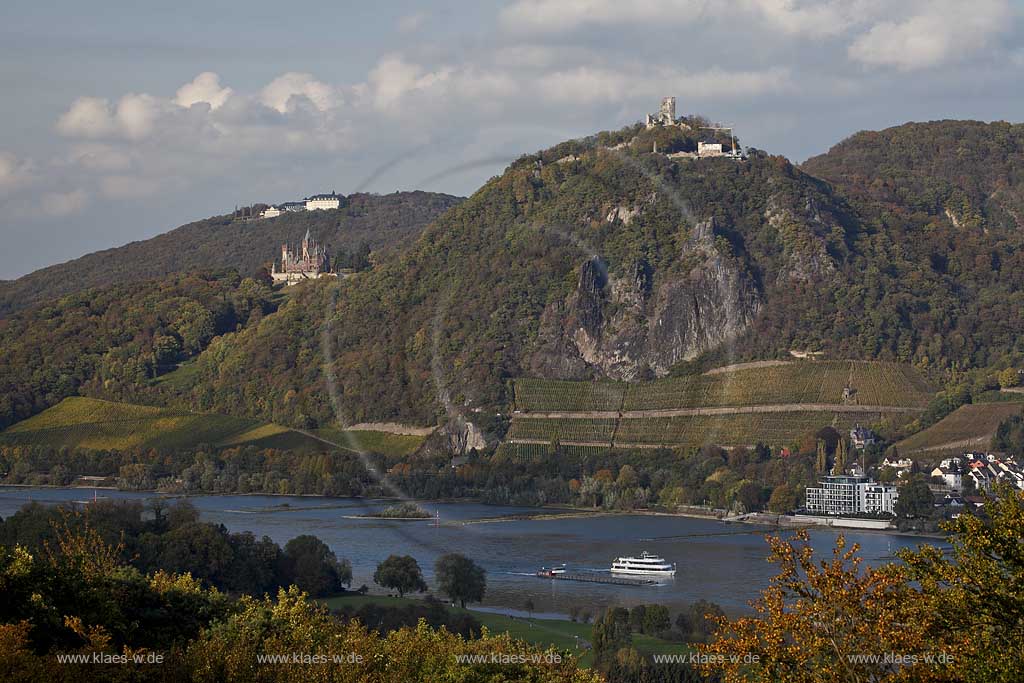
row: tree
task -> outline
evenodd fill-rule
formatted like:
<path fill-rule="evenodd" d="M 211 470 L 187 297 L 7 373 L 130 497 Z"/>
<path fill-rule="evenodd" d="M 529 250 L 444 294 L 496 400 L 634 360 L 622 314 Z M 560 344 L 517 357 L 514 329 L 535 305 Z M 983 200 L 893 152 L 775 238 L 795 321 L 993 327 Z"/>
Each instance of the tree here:
<path fill-rule="evenodd" d="M 174 324 L 174 328 L 182 340 L 182 345 L 187 352 L 194 353 L 200 351 L 216 332 L 215 319 L 211 312 L 193 300 L 182 305 L 178 312 L 178 317 Z"/>
<path fill-rule="evenodd" d="M 390 588 L 398 591 L 400 597 L 404 597 L 404 592 L 425 592 L 428 588 L 423 578 L 421 570 L 416 560 L 410 556 L 391 555 L 378 565 L 373 577 L 374 582 L 386 588 Z"/>
<path fill-rule="evenodd" d="M 788 540 L 770 537 L 771 561 L 779 565 L 779 573 L 752 605 L 756 615 L 735 619 L 719 617 L 714 641 L 699 645 L 704 673 L 721 675 L 723 681 L 849 682 L 871 680 L 892 680 L 887 677 L 899 671 L 908 677 L 902 680 L 924 680 L 924 654 L 932 652 L 931 630 L 945 619 L 919 599 L 907 579 L 907 568 L 895 564 L 878 570 L 863 566 L 857 545 L 848 548 L 844 536 L 838 536 L 831 558 L 817 560 L 806 531 L 801 530 Z M 917 657 L 918 664 L 904 665 L 856 659 L 866 653 L 899 653 L 904 657 Z"/>
<path fill-rule="evenodd" d="M 931 546 L 921 546 L 917 551 L 905 550 L 897 554 L 909 569 L 908 579 L 918 585 L 923 598 L 942 619 L 943 629 L 934 635 L 935 649 L 956 652 L 956 675 L 965 681 L 1024 681 L 1024 658 L 1006 655 L 1017 651 L 1024 640 L 1024 554 L 1020 551 L 1024 532 L 1024 493 L 1001 484 L 995 491 L 997 497 L 985 504 L 986 519 L 966 514 L 943 524 L 943 529 L 950 534 L 951 554 Z"/>
<path fill-rule="evenodd" d="M 647 605 L 647 607 L 643 622 L 643 633 L 654 636 L 659 636 L 670 630 L 672 625 L 668 608 L 666 606 L 658 604 Z"/>
<path fill-rule="evenodd" d="M 833 470 L 833 474 L 838 475 L 844 475 L 848 466 L 848 450 L 846 438 L 841 436 L 838 441 L 836 446 Z"/>
<path fill-rule="evenodd" d="M 689 642 L 706 642 L 714 632 L 719 619 L 725 615 L 721 607 L 713 602 L 701 599 L 691 604 L 677 615 L 675 624 L 685 640 Z"/>
<path fill-rule="evenodd" d="M 787 484 L 780 484 L 774 488 L 768 502 L 768 510 L 775 513 L 784 513 L 792 511 L 796 508 L 798 500 L 797 491 Z"/>
<path fill-rule="evenodd" d="M 823 474 L 827 471 L 828 462 L 825 439 L 817 439 L 816 456 L 816 464 L 815 466 L 816 472 Z"/>
<path fill-rule="evenodd" d="M 228 540 L 226 530 L 221 526 L 209 523 L 197 522 L 176 527 L 161 537 L 155 547 L 159 549 L 150 567 L 177 573 L 189 572 L 198 579 L 202 579 L 219 586 L 234 559 L 234 552 Z"/>
<path fill-rule="evenodd" d="M 779 565 L 779 573 L 753 604 L 756 615 L 733 620 L 720 616 L 715 641 L 699 647 L 704 673 L 721 675 L 723 681 L 784 681 L 793 682 L 916 681 L 1013 682 L 1024 680 L 1024 660 L 1016 655 L 1024 636 L 1024 555 L 1020 551 L 1024 533 L 1024 493 L 1005 487 L 986 506 L 987 520 L 967 513 L 942 526 L 950 535 L 951 553 L 930 545 L 898 552 L 900 562 L 874 567 L 864 566 L 856 545 L 848 548 L 841 535 L 830 558 L 817 559 L 804 530 L 787 541 L 771 537 L 771 561 Z M 864 653 L 897 653 L 900 659 L 864 658 Z"/>
<path fill-rule="evenodd" d="M 889 484 L 897 480 L 898 475 L 894 467 L 888 466 L 883 466 L 878 473 L 878 482 Z"/>
<path fill-rule="evenodd" d="M 1020 375 L 1017 369 L 1013 367 L 1009 367 L 999 372 L 998 377 L 998 382 L 1001 388 L 1006 389 L 1016 387 L 1020 384 Z"/>
<path fill-rule="evenodd" d="M 646 613 L 647 607 L 642 604 L 635 606 L 629 610 L 629 620 L 630 630 L 634 632 L 643 632 L 644 625 L 644 621 L 646 617 Z"/>
<path fill-rule="evenodd" d="M 631 645 L 632 641 L 629 610 L 621 607 L 607 609 L 602 617 L 595 621 L 592 630 L 592 639 L 595 655 L 599 658 L 613 654 L 622 648 Z"/>
<path fill-rule="evenodd" d="M 630 464 L 625 464 L 620 468 L 616 483 L 616 485 L 621 489 L 635 487 L 638 482 L 638 477 L 635 469 Z"/>
<path fill-rule="evenodd" d="M 898 497 L 894 507 L 894 512 L 898 517 L 907 518 L 925 517 L 930 516 L 934 509 L 934 498 L 925 479 L 918 476 L 912 479 L 900 488 Z"/>
<path fill-rule="evenodd" d="M 334 552 L 320 539 L 311 535 L 300 535 L 287 543 L 284 549 L 284 561 L 287 568 L 286 575 L 301 590 L 315 597 L 337 593 L 351 583 L 352 577 L 351 567 L 347 560 L 338 561 Z"/>
<path fill-rule="evenodd" d="M 435 564 L 435 571 L 440 591 L 454 601 L 458 601 L 461 607 L 465 608 L 466 602 L 482 602 L 486 589 L 486 571 L 470 559 L 460 554 L 450 553 L 440 557 Z"/>
<path fill-rule="evenodd" d="M 1024 453 L 1024 416 L 1018 415 L 1013 415 L 999 424 L 991 442 L 991 446 L 994 451 L 1011 453 L 1016 455 Z"/>
<path fill-rule="evenodd" d="M 533 613 L 535 609 L 535 605 L 532 598 L 527 598 L 524 604 L 524 608 L 528 613 L 532 620 Z"/>
<path fill-rule="evenodd" d="M 762 504 L 764 489 L 761 485 L 751 481 L 745 480 L 738 483 L 732 491 L 733 499 L 736 505 L 740 508 L 742 512 L 752 512 L 760 509 Z"/>

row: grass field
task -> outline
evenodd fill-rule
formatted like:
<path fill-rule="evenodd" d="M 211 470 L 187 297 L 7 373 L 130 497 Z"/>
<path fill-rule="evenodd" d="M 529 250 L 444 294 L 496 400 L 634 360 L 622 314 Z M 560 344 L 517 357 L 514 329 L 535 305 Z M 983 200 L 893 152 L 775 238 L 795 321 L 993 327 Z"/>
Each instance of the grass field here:
<path fill-rule="evenodd" d="M 384 432 L 364 430 L 343 430 L 328 428 L 316 430 L 317 434 L 329 440 L 355 450 L 402 457 L 411 455 L 417 451 L 425 440 L 426 436 L 403 435 Z"/>
<path fill-rule="evenodd" d="M 231 416 L 187 412 L 80 397 L 71 397 L 39 414 L 12 426 L 0 434 L 0 444 L 19 445 L 40 445 L 78 447 L 99 450 L 118 450 L 136 448 L 154 448 L 158 450 L 185 449 L 205 443 L 217 447 L 248 445 L 272 448 L 313 451 L 326 450 L 325 445 L 284 427 Z"/>
<path fill-rule="evenodd" d="M 568 650 L 578 655 L 583 666 L 589 666 L 593 663 L 590 651 L 576 650 L 576 638 L 589 642 L 592 636 L 592 625 L 567 620 L 518 618 L 470 609 L 466 610 L 493 634 L 507 633 L 513 637 L 545 647 L 551 646 L 561 650 Z M 346 595 L 322 600 L 331 609 L 338 609 L 344 605 L 357 608 L 363 604 L 372 603 L 387 606 L 403 606 L 411 603 L 415 599 L 380 596 Z M 676 643 L 641 634 L 633 634 L 633 645 L 643 654 L 682 653 L 689 651 L 688 645 Z M 457 607 L 448 607 L 457 613 L 464 610 Z"/>
<path fill-rule="evenodd" d="M 901 455 L 915 454 L 940 456 L 972 449 L 987 449 L 1000 422 L 1013 415 L 1021 414 L 1024 409 L 1024 402 L 992 402 L 962 406 L 935 424 L 897 443 L 897 448 Z"/>
<path fill-rule="evenodd" d="M 524 412 L 650 410 L 720 406 L 727 407 L 767 404 L 816 403 L 842 404 L 844 387 L 849 386 L 854 390 L 851 402 L 862 405 L 924 408 L 934 392 L 916 369 L 909 365 L 881 362 L 832 361 L 786 363 L 767 367 L 748 367 L 720 373 L 668 378 L 641 383 L 576 382 L 536 379 L 520 379 L 515 382 L 516 409 Z"/>

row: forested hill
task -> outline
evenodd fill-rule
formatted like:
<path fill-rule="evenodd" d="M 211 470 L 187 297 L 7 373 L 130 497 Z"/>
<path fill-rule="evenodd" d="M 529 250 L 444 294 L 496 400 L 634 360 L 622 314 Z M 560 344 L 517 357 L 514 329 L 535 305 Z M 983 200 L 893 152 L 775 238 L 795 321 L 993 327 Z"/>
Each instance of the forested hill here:
<path fill-rule="evenodd" d="M 93 253 L 71 261 L 39 270 L 13 281 L 0 283 L 0 316 L 77 291 L 124 282 L 133 282 L 189 271 L 231 268 L 244 275 L 251 274 L 277 256 L 282 241 L 298 242 L 308 228 L 317 240 L 327 244 L 332 254 L 342 250 L 355 251 L 364 242 L 377 251 L 413 240 L 428 223 L 462 200 L 452 195 L 415 191 L 381 195 L 360 193 L 349 195 L 347 205 L 336 211 L 289 213 L 274 219 L 237 222 L 229 215 L 213 217 L 187 224 L 153 238 Z"/>
<path fill-rule="evenodd" d="M 319 281 L 292 288 L 280 306 L 211 332 L 208 342 L 187 355 L 192 362 L 160 383 L 93 381 L 93 370 L 82 374 L 83 385 L 104 398 L 167 404 L 187 409 L 239 414 L 301 428 L 380 420 L 432 425 L 457 412 L 481 426 L 511 407 L 510 380 L 518 377 L 641 380 L 686 370 L 693 359 L 713 363 L 789 357 L 790 349 L 820 350 L 833 359 L 873 359 L 913 363 L 941 380 L 971 368 L 999 369 L 1024 365 L 1024 230 L 1007 218 L 1023 189 L 1018 125 L 943 122 L 857 135 L 799 169 L 783 158 L 754 151 L 747 161 L 666 155 L 695 149 L 697 127 L 646 130 L 638 126 L 565 143 L 521 158 L 467 199 L 436 218 L 408 247 L 381 258 L 371 270 L 341 281 Z M 150 337 L 174 337 L 185 350 L 176 310 L 132 333 L 139 342 L 126 356 L 152 357 Z M 29 337 L 34 326 L 55 326 L 81 306 L 41 307 L 6 327 L 11 339 Z M 38 376 L 25 369 L 23 393 L 39 404 Z M 229 231 L 267 230 L 276 220 L 225 227 Z M 265 247 L 273 252 L 280 237 L 275 228 Z M 84 331 L 76 344 L 94 344 Z M 327 220 L 332 211 L 304 217 Z"/>
<path fill-rule="evenodd" d="M 287 306 L 241 333 L 224 337 L 198 358 L 193 388 L 178 398 L 196 409 L 240 411 L 286 424 L 320 424 L 334 415 L 326 380 L 310 368 L 331 367 L 343 420 L 399 419 L 431 424 L 448 409 L 482 416 L 509 408 L 508 379 L 518 376 L 638 379 L 674 372 L 687 360 L 710 355 L 719 361 L 787 357 L 790 349 L 822 349 L 830 357 L 908 361 L 939 372 L 956 368 L 991 367 L 1020 360 L 1024 326 L 1024 234 L 1004 228 L 958 226 L 946 217 L 927 226 L 875 211 L 845 188 L 840 193 L 781 158 L 754 152 L 749 160 L 669 158 L 659 151 L 687 151 L 695 144 L 689 131 L 632 128 L 567 143 L 522 159 L 429 227 L 416 245 L 358 279 L 306 287 Z M 326 311 L 333 317 L 332 358 L 323 358 L 325 345 L 317 331 Z M 1020 191 L 1016 161 L 1005 165 L 1007 193 Z M 880 181 L 900 175 L 878 157 Z M 917 141 L 917 154 L 927 156 L 931 138 Z"/>
<path fill-rule="evenodd" d="M 886 227 L 904 227 L 896 219 L 908 227 L 933 228 L 952 224 L 967 231 L 982 229 L 1024 231 L 1024 124 L 946 120 L 923 123 L 910 123 L 880 131 L 862 131 L 837 144 L 826 153 L 807 160 L 801 167 L 808 173 L 827 180 L 849 197 L 871 218 L 889 220 Z"/>

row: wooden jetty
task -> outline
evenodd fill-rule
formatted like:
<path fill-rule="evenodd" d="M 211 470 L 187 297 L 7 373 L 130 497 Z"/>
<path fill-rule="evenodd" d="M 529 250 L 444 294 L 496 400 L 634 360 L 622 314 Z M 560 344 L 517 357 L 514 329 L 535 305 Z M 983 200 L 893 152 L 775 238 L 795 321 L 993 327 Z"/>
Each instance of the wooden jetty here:
<path fill-rule="evenodd" d="M 551 579 L 616 585 L 637 586 L 641 586 L 658 585 L 659 582 L 653 579 L 639 578 L 631 578 L 598 574 L 593 572 L 583 573 L 552 573 L 543 571 L 537 573 L 537 577 Z"/>

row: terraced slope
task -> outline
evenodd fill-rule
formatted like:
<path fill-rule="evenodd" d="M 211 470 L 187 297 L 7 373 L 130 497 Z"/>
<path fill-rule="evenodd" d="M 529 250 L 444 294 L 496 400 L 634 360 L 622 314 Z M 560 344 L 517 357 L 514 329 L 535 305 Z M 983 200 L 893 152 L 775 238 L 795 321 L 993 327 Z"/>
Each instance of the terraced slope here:
<path fill-rule="evenodd" d="M 576 411 L 634 411 L 783 404 L 822 404 L 924 408 L 934 391 L 912 366 L 895 363 L 850 361 L 817 361 L 813 362 L 789 362 L 771 366 L 743 367 L 729 371 L 713 371 L 700 375 L 667 378 L 644 383 L 578 382 L 536 379 L 524 379 L 516 381 L 516 409 L 525 412 Z M 845 401 L 842 394 L 847 386 L 852 389 L 851 397 Z"/>
<path fill-rule="evenodd" d="M 114 402 L 82 397 L 71 397 L 37 415 L 16 424 L 0 434 L 0 445 L 40 445 L 76 447 L 100 450 L 119 450 L 137 448 L 164 450 L 194 447 L 201 444 L 223 447 L 246 445 L 295 450 L 317 451 L 328 450 L 328 446 L 296 431 L 277 425 L 259 423 L 253 420 L 223 415 L 190 413 L 161 408 Z"/>
<path fill-rule="evenodd" d="M 845 430 L 856 424 L 872 424 L 888 416 L 913 415 L 925 407 L 934 391 L 914 367 L 895 363 L 849 361 L 755 363 L 716 369 L 703 374 L 669 378 L 643 383 L 583 382 L 525 379 L 515 382 L 516 411 L 508 435 L 509 444 L 543 444 L 558 440 L 562 445 L 636 447 L 673 446 L 698 447 L 708 442 L 720 445 L 748 445 L 758 442 L 779 445 L 791 443 L 810 431 L 829 425 Z"/>
<path fill-rule="evenodd" d="M 914 454 L 937 457 L 973 449 L 987 449 L 1000 422 L 1024 411 L 1024 402 L 998 402 L 964 405 L 932 426 L 915 434 L 896 444 L 901 455 Z"/>

